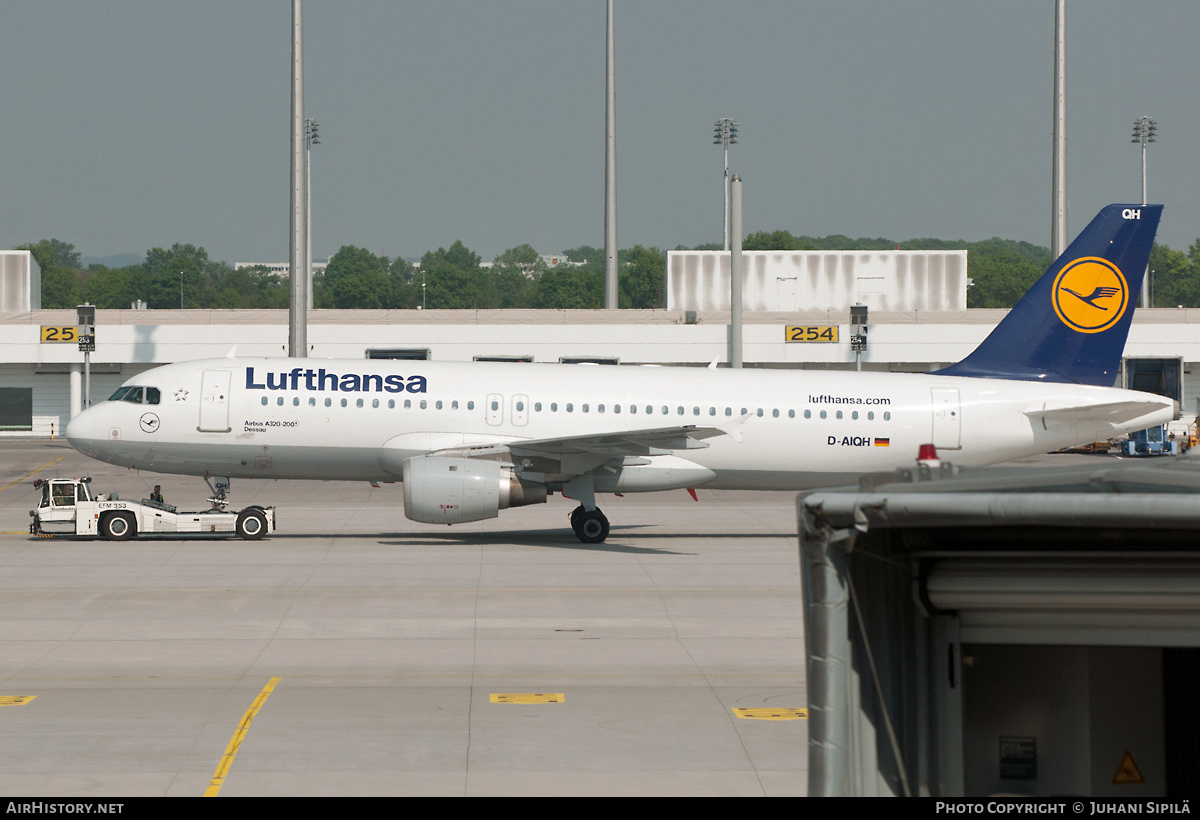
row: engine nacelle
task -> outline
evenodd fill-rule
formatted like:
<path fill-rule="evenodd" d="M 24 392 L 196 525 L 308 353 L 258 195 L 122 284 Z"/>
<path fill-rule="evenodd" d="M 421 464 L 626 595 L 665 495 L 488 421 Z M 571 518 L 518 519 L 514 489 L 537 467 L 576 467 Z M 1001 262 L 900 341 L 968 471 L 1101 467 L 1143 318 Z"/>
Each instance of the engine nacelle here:
<path fill-rule="evenodd" d="M 512 468 L 493 461 L 431 456 L 420 456 L 404 460 L 402 473 L 405 513 L 409 519 L 423 523 L 452 524 L 496 518 L 500 509 L 545 502 L 547 498 L 546 486 L 540 484 L 523 482 L 516 476 Z"/>

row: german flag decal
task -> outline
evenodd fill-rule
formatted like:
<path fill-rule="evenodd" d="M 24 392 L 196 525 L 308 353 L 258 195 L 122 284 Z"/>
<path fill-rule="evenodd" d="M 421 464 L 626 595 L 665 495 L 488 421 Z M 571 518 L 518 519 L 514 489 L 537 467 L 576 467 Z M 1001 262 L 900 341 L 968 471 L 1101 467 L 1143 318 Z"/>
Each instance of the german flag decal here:
<path fill-rule="evenodd" d="M 878 438 L 874 438 L 874 446 L 879 447 L 886 447 L 890 446 L 890 438 Z"/>

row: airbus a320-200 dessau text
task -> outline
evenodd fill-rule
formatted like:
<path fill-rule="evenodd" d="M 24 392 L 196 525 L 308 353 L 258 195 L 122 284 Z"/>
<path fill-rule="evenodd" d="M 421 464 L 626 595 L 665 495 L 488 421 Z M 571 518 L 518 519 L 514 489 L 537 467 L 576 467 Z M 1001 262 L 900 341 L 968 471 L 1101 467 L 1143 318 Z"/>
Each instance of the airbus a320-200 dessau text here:
<path fill-rule="evenodd" d="M 931 443 L 961 465 L 983 465 L 1059 449 L 1165 423 L 1178 413 L 1172 399 L 1113 387 L 1162 206 L 1112 205 L 1106 206 L 974 352 L 958 364 L 927 374 L 401 361 L 224 358 L 159 366 L 129 379 L 112 397 L 74 417 L 66 437 L 80 452 L 111 463 L 154 471 L 206 477 L 402 481 L 405 515 L 418 522 L 453 524 L 495 518 L 502 509 L 545 502 L 556 491 L 579 502 L 569 517 L 574 533 L 585 543 L 603 542 L 610 524 L 596 504 L 597 495 L 695 488 L 792 490 L 854 482 L 859 475 L 910 465 L 920 446 Z"/>

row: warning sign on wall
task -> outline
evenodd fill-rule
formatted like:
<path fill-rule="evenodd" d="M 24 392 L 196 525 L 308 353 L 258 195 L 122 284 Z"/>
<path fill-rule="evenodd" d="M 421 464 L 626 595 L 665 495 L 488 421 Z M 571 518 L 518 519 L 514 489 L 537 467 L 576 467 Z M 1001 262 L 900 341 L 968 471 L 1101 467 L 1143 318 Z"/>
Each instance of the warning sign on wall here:
<path fill-rule="evenodd" d="M 1130 752 L 1126 750 L 1114 775 L 1112 781 L 1114 785 L 1144 784 L 1145 781 L 1143 776 L 1132 757 Z"/>

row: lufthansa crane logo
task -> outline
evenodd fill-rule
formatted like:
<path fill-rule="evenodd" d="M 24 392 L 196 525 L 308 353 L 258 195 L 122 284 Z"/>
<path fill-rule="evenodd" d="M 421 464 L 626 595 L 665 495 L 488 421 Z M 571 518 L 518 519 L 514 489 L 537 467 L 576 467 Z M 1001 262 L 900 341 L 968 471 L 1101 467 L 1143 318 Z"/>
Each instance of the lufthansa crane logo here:
<path fill-rule="evenodd" d="M 1052 291 L 1052 298 L 1055 311 L 1064 324 L 1081 333 L 1099 333 L 1111 327 L 1123 316 L 1129 303 L 1129 289 L 1123 274 L 1113 263 L 1099 257 L 1084 257 L 1075 260 L 1064 267 L 1055 280 Z"/>

